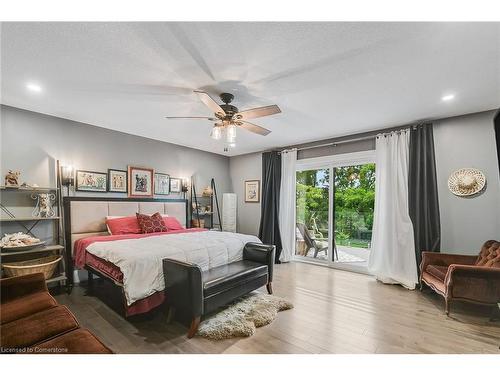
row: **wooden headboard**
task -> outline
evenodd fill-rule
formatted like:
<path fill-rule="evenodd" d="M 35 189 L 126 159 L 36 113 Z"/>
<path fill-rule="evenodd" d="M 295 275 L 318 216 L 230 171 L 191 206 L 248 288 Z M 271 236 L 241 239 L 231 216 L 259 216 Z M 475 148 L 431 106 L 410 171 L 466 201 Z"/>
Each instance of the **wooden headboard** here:
<path fill-rule="evenodd" d="M 188 203 L 186 199 L 120 198 L 92 197 L 82 197 L 64 197 L 63 201 L 64 209 L 64 228 L 66 248 L 67 268 L 67 272 L 71 285 L 73 282 L 73 262 L 72 257 L 74 242 L 79 239 L 91 236 L 108 235 L 105 220 L 106 216 L 131 216 L 137 213 L 152 214 L 158 212 L 172 216 L 178 219 L 181 224 L 187 227 L 188 221 Z"/>

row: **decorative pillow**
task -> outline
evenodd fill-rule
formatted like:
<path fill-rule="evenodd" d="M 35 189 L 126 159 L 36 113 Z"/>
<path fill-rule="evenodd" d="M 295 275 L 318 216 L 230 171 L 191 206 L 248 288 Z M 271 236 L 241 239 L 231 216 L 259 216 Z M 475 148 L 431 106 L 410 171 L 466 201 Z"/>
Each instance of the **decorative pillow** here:
<path fill-rule="evenodd" d="M 108 232 L 113 235 L 130 234 L 138 234 L 143 233 L 138 223 L 137 217 L 133 216 L 126 216 L 128 217 L 106 218 L 106 224 L 108 228 Z"/>
<path fill-rule="evenodd" d="M 164 215 L 163 220 L 168 230 L 180 230 L 185 229 L 175 217 L 165 216 Z"/>
<path fill-rule="evenodd" d="M 136 213 L 137 221 L 142 232 L 145 233 L 165 232 L 168 230 L 164 222 L 164 218 L 158 212 L 150 216 L 143 214 Z"/>

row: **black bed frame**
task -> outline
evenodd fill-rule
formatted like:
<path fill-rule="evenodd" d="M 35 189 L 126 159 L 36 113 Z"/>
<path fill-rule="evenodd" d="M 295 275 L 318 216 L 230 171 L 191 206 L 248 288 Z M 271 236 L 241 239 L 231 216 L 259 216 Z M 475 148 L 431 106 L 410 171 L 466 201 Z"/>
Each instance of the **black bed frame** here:
<path fill-rule="evenodd" d="M 64 228 L 65 242 L 67 279 L 68 285 L 68 290 L 70 293 L 74 283 L 73 272 L 74 274 L 73 259 L 71 245 L 71 222 L 70 203 L 74 201 L 86 201 L 125 202 L 184 202 L 185 206 L 186 223 L 186 227 L 189 227 L 188 208 L 188 199 L 166 199 L 144 198 L 118 198 L 96 197 L 85 197 L 79 196 L 77 197 L 63 197 L 64 221 Z M 93 283 L 93 274 L 105 280 L 107 280 L 122 288 L 122 294 L 123 292 L 122 285 L 117 283 L 104 274 L 93 268 L 86 266 L 85 268 L 88 273 L 88 284 L 90 289 Z"/>

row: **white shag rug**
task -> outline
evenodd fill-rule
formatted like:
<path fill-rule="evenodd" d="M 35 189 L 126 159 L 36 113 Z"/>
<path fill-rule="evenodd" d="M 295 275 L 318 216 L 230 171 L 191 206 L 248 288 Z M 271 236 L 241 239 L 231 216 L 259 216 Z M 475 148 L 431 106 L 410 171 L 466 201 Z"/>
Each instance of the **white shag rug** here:
<path fill-rule="evenodd" d="M 255 332 L 257 328 L 268 324 L 275 319 L 279 311 L 287 310 L 293 308 L 293 304 L 283 298 L 272 295 L 255 292 L 241 298 L 221 311 L 201 322 L 197 335 L 214 340 L 220 340 L 235 337 L 245 337 L 252 336 Z"/>

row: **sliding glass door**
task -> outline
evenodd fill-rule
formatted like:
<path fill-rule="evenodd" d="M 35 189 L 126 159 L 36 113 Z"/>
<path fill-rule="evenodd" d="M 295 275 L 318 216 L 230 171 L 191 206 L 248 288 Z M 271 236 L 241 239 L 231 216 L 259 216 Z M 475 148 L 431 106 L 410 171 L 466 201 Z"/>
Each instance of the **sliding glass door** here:
<path fill-rule="evenodd" d="M 348 264 L 358 267 L 366 267 L 371 243 L 375 190 L 375 164 L 371 163 L 334 167 L 334 224 L 335 262 Z"/>
<path fill-rule="evenodd" d="M 333 266 L 366 272 L 371 243 L 375 190 L 375 172 L 374 155 L 370 152 L 360 153 L 297 161 L 296 184 L 296 242 L 295 253 L 296 259 L 322 263 Z"/>

